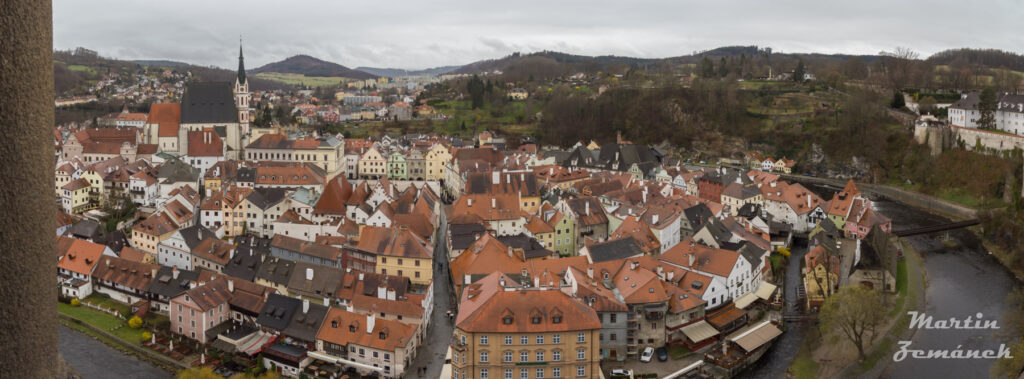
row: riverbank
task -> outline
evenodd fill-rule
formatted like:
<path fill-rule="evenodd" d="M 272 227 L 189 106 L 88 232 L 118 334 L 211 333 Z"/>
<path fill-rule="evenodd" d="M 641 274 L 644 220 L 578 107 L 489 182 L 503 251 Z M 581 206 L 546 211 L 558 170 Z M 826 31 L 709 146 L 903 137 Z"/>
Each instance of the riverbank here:
<path fill-rule="evenodd" d="M 984 238 L 981 238 L 982 244 L 985 250 L 999 261 L 1015 278 L 1019 282 L 1024 283 L 1024 269 L 1014 269 L 1010 261 L 1010 254 Z"/>
<path fill-rule="evenodd" d="M 119 344 L 96 333 L 92 333 L 84 326 L 60 319 L 59 334 L 59 349 L 61 354 L 70 366 L 85 379 L 118 377 L 119 378 L 172 378 L 177 371 L 166 366 L 157 365 L 150 361 L 143 359 L 124 348 L 120 348 Z"/>
<path fill-rule="evenodd" d="M 885 361 L 893 354 L 897 340 L 907 340 L 913 337 L 913 330 L 908 330 L 909 320 L 908 311 L 924 312 L 925 306 L 924 292 L 927 286 L 926 275 L 923 271 L 923 259 L 916 250 L 904 248 L 905 259 L 899 264 L 896 287 L 897 291 L 890 300 L 891 308 L 887 315 L 887 319 L 875 336 L 870 346 L 866 348 L 866 359 L 858 363 L 856 349 L 846 338 L 835 331 L 825 331 L 821 327 L 811 328 L 799 351 L 789 369 L 789 373 L 796 378 L 841 377 L 878 377 L 887 364 L 878 364 Z M 900 244 L 908 245 L 901 240 Z"/>
<path fill-rule="evenodd" d="M 58 320 L 63 326 L 92 338 L 97 341 L 102 343 L 124 355 L 132 357 L 162 370 L 172 375 L 179 370 L 187 368 L 185 364 L 144 349 L 139 345 L 139 341 L 128 341 L 114 333 L 128 326 L 124 325 L 119 325 L 112 331 L 103 330 L 111 327 L 106 324 L 94 325 L 95 319 L 88 317 L 83 317 L 83 313 L 92 310 L 84 308 L 71 308 L 67 306 L 59 309 Z M 137 333 L 133 330 L 127 333 L 129 338 L 137 339 Z M 100 314 L 96 316 L 110 316 L 104 314 Z"/>

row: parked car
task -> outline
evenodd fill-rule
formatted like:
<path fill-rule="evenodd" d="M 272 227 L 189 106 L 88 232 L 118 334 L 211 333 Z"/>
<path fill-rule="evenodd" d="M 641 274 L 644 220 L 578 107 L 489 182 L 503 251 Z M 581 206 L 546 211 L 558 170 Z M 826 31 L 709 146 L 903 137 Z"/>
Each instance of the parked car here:
<path fill-rule="evenodd" d="M 645 348 L 641 355 L 640 360 L 642 362 L 650 362 L 654 353 L 654 348 L 652 347 L 648 347 L 646 348 Z"/>
<path fill-rule="evenodd" d="M 659 361 L 664 362 L 668 360 L 668 358 L 667 349 L 664 347 L 660 347 L 655 350 Z"/>
<path fill-rule="evenodd" d="M 632 370 L 624 369 L 614 369 L 610 372 L 612 376 L 622 376 L 631 377 L 632 375 Z"/>

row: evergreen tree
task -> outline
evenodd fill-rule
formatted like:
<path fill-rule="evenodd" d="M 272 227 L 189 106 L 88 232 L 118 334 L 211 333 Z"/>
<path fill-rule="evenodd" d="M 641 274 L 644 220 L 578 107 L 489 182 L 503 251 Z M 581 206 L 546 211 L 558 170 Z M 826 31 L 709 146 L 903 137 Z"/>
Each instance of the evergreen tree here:
<path fill-rule="evenodd" d="M 996 127 L 995 116 L 995 112 L 997 108 L 997 100 L 995 92 L 992 87 L 987 87 L 981 92 L 978 107 L 980 116 L 977 123 L 979 128 L 986 129 L 993 129 Z"/>
<path fill-rule="evenodd" d="M 797 64 L 792 76 L 794 81 L 799 82 L 803 82 L 806 70 L 804 64 L 800 58 Z"/>
<path fill-rule="evenodd" d="M 720 58 L 720 59 L 718 71 L 718 76 L 720 77 L 724 77 L 728 75 L 729 71 L 729 69 L 725 57 Z"/>
<path fill-rule="evenodd" d="M 467 90 L 470 96 L 472 109 L 477 109 L 483 107 L 484 95 L 485 90 L 485 86 L 483 82 L 478 76 L 474 75 L 470 80 L 467 85 Z"/>
<path fill-rule="evenodd" d="M 893 94 L 893 98 L 890 104 L 892 108 L 897 109 L 903 108 L 905 105 L 905 100 L 903 94 L 899 91 L 895 91 Z"/>
<path fill-rule="evenodd" d="M 699 71 L 701 78 L 710 78 L 715 76 L 715 71 L 712 63 L 709 58 L 705 57 L 701 61 L 699 67 Z"/>

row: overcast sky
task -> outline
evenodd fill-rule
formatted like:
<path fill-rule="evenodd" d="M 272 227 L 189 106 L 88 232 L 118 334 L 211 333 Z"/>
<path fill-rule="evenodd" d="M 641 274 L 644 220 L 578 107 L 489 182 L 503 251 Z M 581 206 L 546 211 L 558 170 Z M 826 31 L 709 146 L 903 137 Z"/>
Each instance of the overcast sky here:
<path fill-rule="evenodd" d="M 1018 0 L 899 1 L 885 0 L 827 1 L 764 0 L 664 1 L 530 0 L 353 1 L 185 0 L 162 1 L 54 0 L 54 48 L 67 49 L 81 46 L 96 50 L 102 55 L 122 59 L 164 59 L 229 68 L 236 67 L 239 34 L 244 40 L 247 69 L 304 53 L 350 67 L 365 66 L 417 69 L 446 65 L 460 65 L 483 59 L 499 58 L 516 51 L 527 52 L 550 50 L 586 55 L 619 55 L 654 58 L 676 56 L 727 45 L 755 45 L 772 47 L 775 51 L 870 54 L 900 46 L 911 47 L 925 56 L 945 49 L 963 47 L 997 48 L 1020 53 L 1024 45 L 1024 34 L 1019 31 L 1024 16 L 1024 5 Z"/>

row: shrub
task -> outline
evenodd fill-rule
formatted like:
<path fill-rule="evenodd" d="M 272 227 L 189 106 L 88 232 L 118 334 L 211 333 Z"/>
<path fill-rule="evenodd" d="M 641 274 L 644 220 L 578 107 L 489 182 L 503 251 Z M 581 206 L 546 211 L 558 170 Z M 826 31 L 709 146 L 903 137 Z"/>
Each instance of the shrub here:
<path fill-rule="evenodd" d="M 129 319 L 128 324 L 131 328 L 136 329 L 137 329 L 142 326 L 143 321 L 142 320 L 142 319 L 137 316 L 134 316 Z"/>
<path fill-rule="evenodd" d="M 145 340 L 149 340 L 152 338 L 152 334 L 150 332 L 146 331 L 144 331 L 141 335 L 142 339 Z"/>
<path fill-rule="evenodd" d="M 80 306 L 81 303 L 79 299 L 75 298 L 73 298 L 72 300 L 71 298 L 70 304 L 72 307 L 76 307 Z"/>

